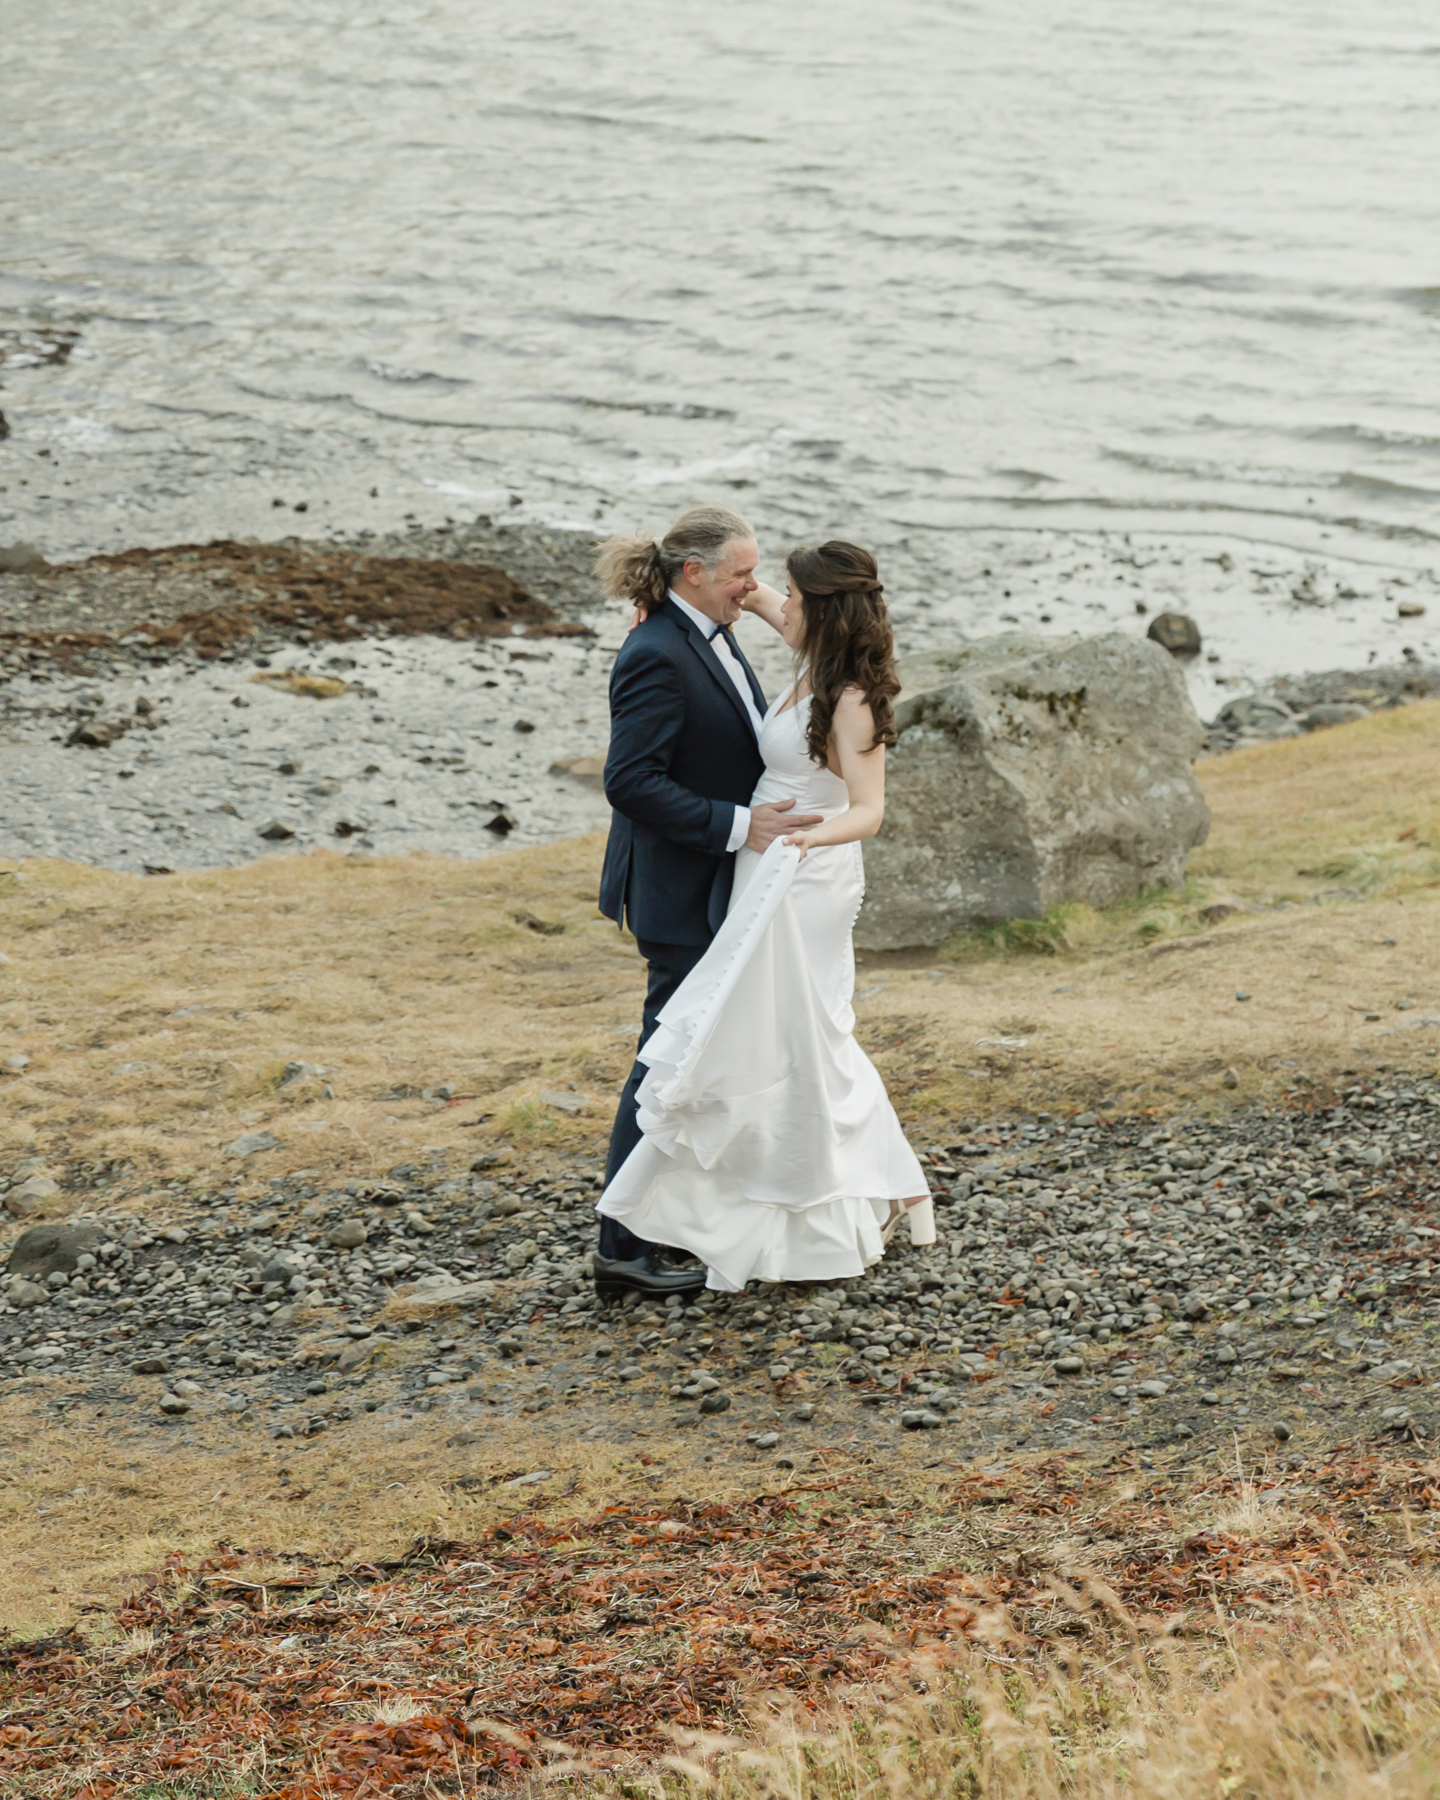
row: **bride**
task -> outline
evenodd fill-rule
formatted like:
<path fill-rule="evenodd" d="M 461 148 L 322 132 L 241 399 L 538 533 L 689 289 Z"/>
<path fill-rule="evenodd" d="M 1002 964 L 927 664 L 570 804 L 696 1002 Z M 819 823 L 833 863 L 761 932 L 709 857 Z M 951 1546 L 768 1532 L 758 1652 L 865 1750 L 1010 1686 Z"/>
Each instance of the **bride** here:
<path fill-rule="evenodd" d="M 608 1184 L 597 1209 L 643 1238 L 688 1251 L 707 1264 L 709 1288 L 737 1292 L 750 1280 L 813 1281 L 853 1278 L 878 1261 L 902 1217 L 915 1244 L 935 1242 L 929 1190 L 875 1068 L 854 1038 L 852 930 L 864 892 L 861 841 L 877 833 L 883 818 L 885 749 L 895 738 L 891 701 L 899 690 L 891 631 L 875 560 L 857 545 L 832 542 L 789 555 L 787 596 L 760 584 L 744 604 L 777 630 L 796 654 L 798 676 L 765 714 L 758 744 L 766 767 L 752 804 L 794 799 L 796 812 L 820 814 L 823 822 L 774 841 L 764 852 L 739 849 L 729 910 L 714 940 L 666 1005 L 639 1056 L 647 1068 L 639 1089 L 640 1141 Z"/>

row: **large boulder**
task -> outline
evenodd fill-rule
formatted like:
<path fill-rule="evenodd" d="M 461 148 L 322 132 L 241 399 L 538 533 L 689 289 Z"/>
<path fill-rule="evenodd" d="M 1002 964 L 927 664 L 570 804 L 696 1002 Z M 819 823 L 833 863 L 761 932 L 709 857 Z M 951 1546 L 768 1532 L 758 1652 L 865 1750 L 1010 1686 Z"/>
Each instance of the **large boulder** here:
<path fill-rule="evenodd" d="M 867 897 L 855 931 L 857 945 L 878 950 L 937 945 L 959 931 L 1012 918 L 1036 918 L 1063 901 L 1108 906 L 1142 890 L 1180 885 L 1188 851 L 1205 840 L 1210 814 L 1191 767 L 1205 736 L 1177 663 L 1156 643 L 1120 634 L 1060 639 L 1012 634 L 901 660 L 902 692 L 896 704 L 899 739 L 886 764 L 886 819 L 880 835 L 865 848 Z"/>

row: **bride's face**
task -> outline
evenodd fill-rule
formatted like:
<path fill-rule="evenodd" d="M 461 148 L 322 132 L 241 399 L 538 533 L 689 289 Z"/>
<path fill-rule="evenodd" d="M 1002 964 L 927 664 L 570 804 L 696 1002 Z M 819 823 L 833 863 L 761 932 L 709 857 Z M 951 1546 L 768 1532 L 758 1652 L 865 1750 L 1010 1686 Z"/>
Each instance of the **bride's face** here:
<path fill-rule="evenodd" d="M 781 633 L 783 641 L 792 649 L 797 649 L 802 645 L 804 635 L 803 616 L 803 597 L 794 580 L 792 576 L 788 580 L 787 593 L 781 607 Z"/>

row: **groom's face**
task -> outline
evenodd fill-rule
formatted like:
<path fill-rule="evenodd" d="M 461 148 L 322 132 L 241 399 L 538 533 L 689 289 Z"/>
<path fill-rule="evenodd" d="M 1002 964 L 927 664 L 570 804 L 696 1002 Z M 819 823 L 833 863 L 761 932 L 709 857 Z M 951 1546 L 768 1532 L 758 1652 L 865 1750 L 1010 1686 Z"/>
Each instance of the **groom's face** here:
<path fill-rule="evenodd" d="M 726 546 L 724 556 L 714 569 L 708 570 L 697 559 L 686 563 L 683 572 L 687 591 L 684 597 L 700 611 L 718 623 L 731 625 L 742 616 L 744 599 L 756 590 L 755 570 L 759 559 L 758 545 L 753 539 L 734 540 Z"/>

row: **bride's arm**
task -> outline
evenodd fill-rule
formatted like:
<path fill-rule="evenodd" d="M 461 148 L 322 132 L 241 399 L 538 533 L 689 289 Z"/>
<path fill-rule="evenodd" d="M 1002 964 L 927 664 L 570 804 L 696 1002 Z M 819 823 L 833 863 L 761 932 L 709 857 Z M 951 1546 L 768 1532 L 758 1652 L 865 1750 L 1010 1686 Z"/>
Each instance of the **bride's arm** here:
<path fill-rule="evenodd" d="M 760 617 L 778 632 L 782 629 L 781 609 L 784 597 L 776 590 L 763 583 L 757 583 L 756 589 L 743 600 L 744 610 Z"/>
<path fill-rule="evenodd" d="M 831 733 L 831 763 L 847 785 L 850 803 L 847 811 L 826 823 L 787 836 L 784 842 L 800 847 L 802 854 L 810 848 L 849 843 L 875 836 L 884 817 L 884 745 L 873 747 L 874 727 L 872 712 L 858 689 L 846 689 L 836 706 Z"/>

